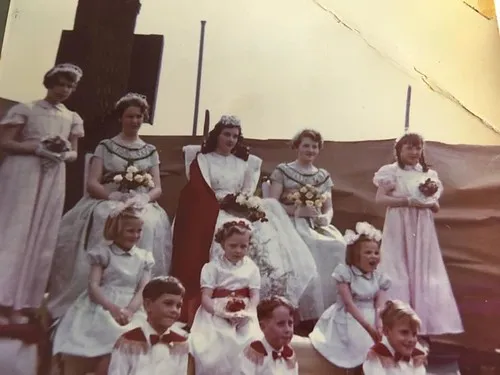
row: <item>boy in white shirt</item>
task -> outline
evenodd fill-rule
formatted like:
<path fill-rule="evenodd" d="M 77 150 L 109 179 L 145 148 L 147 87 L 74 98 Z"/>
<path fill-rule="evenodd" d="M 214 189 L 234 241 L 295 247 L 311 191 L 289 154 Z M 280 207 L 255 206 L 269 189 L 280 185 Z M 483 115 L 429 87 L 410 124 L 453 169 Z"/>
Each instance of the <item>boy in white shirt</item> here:
<path fill-rule="evenodd" d="M 291 303 L 284 298 L 276 296 L 261 300 L 257 307 L 257 314 L 261 329 L 264 335 L 263 339 L 254 341 L 245 348 L 241 356 L 241 368 L 239 373 L 242 375 L 298 375 L 298 364 L 294 350 L 289 345 L 293 337 L 295 309 Z"/>
<path fill-rule="evenodd" d="M 384 335 L 381 342 L 374 345 L 369 352 L 363 366 L 364 375 L 425 375 L 426 371 L 425 367 L 427 354 L 423 348 L 418 347 L 417 336 L 420 326 L 420 320 L 414 311 L 406 304 L 400 301 L 395 300 L 393 301 L 387 301 L 385 307 L 380 314 L 382 322 Z"/>
<path fill-rule="evenodd" d="M 185 289 L 178 279 L 171 277 L 158 277 L 151 280 L 145 287 L 142 294 L 147 317 L 147 321 L 142 326 L 127 332 L 118 339 L 113 350 L 108 375 L 173 375 L 188 374 L 188 362 L 191 362 L 189 352 L 189 346 L 187 338 L 187 333 L 175 325 L 180 315 Z"/>

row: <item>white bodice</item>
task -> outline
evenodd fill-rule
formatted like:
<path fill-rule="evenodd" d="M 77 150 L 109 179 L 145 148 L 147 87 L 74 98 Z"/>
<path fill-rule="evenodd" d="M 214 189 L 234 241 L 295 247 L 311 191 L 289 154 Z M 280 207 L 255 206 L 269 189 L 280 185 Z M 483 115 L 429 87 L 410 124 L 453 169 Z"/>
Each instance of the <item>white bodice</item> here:
<path fill-rule="evenodd" d="M 247 168 L 247 162 L 233 155 L 224 156 L 216 153 L 209 153 L 205 155 L 207 161 L 210 183 L 211 186 L 216 195 L 217 199 L 221 199 L 228 194 L 237 193 L 242 191 L 244 185 L 245 175 Z"/>

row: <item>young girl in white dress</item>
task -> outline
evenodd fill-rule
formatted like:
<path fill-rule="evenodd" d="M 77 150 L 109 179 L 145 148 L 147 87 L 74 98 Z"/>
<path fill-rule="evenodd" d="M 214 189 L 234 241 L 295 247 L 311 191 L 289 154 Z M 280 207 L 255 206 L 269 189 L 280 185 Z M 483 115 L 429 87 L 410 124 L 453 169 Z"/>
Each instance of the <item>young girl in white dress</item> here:
<path fill-rule="evenodd" d="M 84 136 L 83 120 L 78 114 L 66 108 L 63 103 L 75 90 L 82 75 L 81 69 L 73 64 L 59 64 L 48 71 L 43 80 L 47 93 L 45 99 L 14 105 L 0 122 L 0 147 L 5 154 L 5 158 L 0 164 L 0 236 L 2 243 L 0 250 L 0 324 L 27 324 L 32 311 L 41 307 L 48 280 L 51 264 L 55 249 L 65 199 L 66 181 L 66 172 L 65 163 L 76 160 L 78 139 Z M 48 147 L 46 142 L 51 142 L 54 147 Z"/>
<path fill-rule="evenodd" d="M 417 336 L 421 322 L 416 313 L 406 304 L 400 301 L 395 300 L 393 301 L 387 301 L 385 308 L 380 314 L 383 326 L 383 336 L 382 341 L 376 344 L 371 348 L 363 365 L 364 375 L 423 375 L 427 374 L 425 366 L 427 355 L 425 351 L 418 347 Z"/>
<path fill-rule="evenodd" d="M 62 318 L 55 333 L 53 353 L 92 358 L 99 358 L 96 373 L 100 375 L 106 375 L 110 354 L 117 339 L 125 332 L 140 325 L 146 318 L 142 305 L 142 290 L 150 279 L 150 272 L 154 264 L 151 252 L 137 247 L 136 244 L 140 237 L 143 223 L 140 217 L 140 210 L 123 201 L 110 214 L 105 224 L 104 237 L 109 243 L 104 242 L 88 251 L 88 256 L 91 266 L 88 290 L 82 293 Z"/>
<path fill-rule="evenodd" d="M 347 244 L 346 265 L 340 264 L 336 267 L 332 275 L 336 282 L 337 294 L 337 302 L 327 309 L 320 318 L 310 336 L 311 342 L 315 349 L 334 365 L 338 367 L 359 371 L 371 346 L 381 339 L 382 326 L 377 314 L 379 308 L 383 302 L 383 293 L 390 288 L 390 280 L 383 274 L 376 270 L 380 260 L 380 253 L 379 249 L 382 233 L 367 222 L 358 222 L 355 231 L 347 230 L 344 238 Z"/>
<path fill-rule="evenodd" d="M 382 249 L 384 253 L 380 267 L 392 280 L 393 285 L 387 296 L 391 299 L 399 299 L 411 305 L 422 321 L 421 335 L 435 335 L 464 332 L 461 319 L 442 257 L 434 222 L 433 214 L 439 210 L 439 198 L 443 191 L 443 187 L 436 171 L 429 168 L 424 157 L 424 142 L 420 134 L 408 133 L 401 137 L 395 144 L 396 163 L 382 166 L 375 174 L 373 181 L 378 188 L 376 198 L 377 203 L 387 208 L 383 232 Z"/>
<path fill-rule="evenodd" d="M 260 273 L 255 263 L 246 255 L 249 247 L 251 232 L 251 227 L 248 221 L 239 220 L 226 222 L 218 231 L 215 239 L 222 247 L 224 253 L 203 266 L 201 274 L 201 304 L 195 316 L 190 337 L 197 375 L 232 375 L 238 367 L 238 355 L 247 343 L 261 335 L 256 312 L 256 308 L 259 301 Z"/>

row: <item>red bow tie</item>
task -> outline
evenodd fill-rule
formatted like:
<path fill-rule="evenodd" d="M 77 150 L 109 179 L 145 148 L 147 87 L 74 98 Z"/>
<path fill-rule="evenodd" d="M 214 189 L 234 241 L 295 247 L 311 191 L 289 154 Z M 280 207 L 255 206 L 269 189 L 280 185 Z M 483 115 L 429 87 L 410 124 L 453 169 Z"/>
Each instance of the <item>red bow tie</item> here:
<path fill-rule="evenodd" d="M 397 351 L 394 355 L 394 358 L 396 362 L 402 361 L 406 362 L 410 362 L 410 358 L 409 356 L 405 356 L 398 352 Z"/>
<path fill-rule="evenodd" d="M 289 347 L 285 346 L 282 351 L 278 352 L 277 351 L 273 351 L 272 354 L 273 360 L 277 360 L 281 358 L 285 359 L 285 360 L 289 358 L 293 355 L 293 352 Z"/>
<path fill-rule="evenodd" d="M 150 341 L 152 346 L 153 346 L 159 343 L 167 344 L 167 345 L 175 341 L 173 336 L 171 332 L 169 332 L 169 333 L 162 336 L 160 336 L 156 334 L 151 334 L 150 337 Z"/>

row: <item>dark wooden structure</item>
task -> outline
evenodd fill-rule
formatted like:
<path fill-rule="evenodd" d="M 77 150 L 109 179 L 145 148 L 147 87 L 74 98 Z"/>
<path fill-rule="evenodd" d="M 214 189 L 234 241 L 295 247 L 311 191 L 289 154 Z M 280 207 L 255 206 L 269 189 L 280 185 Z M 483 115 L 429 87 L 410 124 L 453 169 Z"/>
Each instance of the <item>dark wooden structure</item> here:
<path fill-rule="evenodd" d="M 93 151 L 99 141 L 117 134 L 120 128 L 118 122 L 112 115 L 113 106 L 117 99 L 128 92 L 137 92 L 146 95 L 151 106 L 151 123 L 153 119 L 163 50 L 163 35 L 135 35 L 134 31 L 141 4 L 139 0 L 79 0 L 75 20 L 74 29 L 70 31 L 63 31 L 55 63 L 68 62 L 75 63 L 83 69 L 84 75 L 77 90 L 66 103 L 69 108 L 78 112 L 84 118 L 86 135 L 79 146 L 79 160 L 68 167 L 67 178 L 66 210 L 74 205 L 82 196 L 83 186 L 84 154 Z"/>

